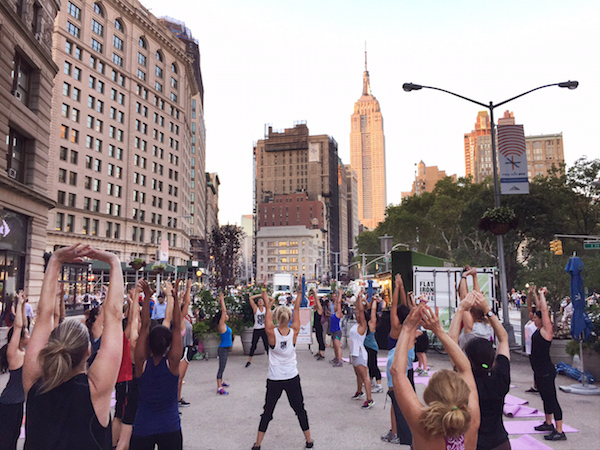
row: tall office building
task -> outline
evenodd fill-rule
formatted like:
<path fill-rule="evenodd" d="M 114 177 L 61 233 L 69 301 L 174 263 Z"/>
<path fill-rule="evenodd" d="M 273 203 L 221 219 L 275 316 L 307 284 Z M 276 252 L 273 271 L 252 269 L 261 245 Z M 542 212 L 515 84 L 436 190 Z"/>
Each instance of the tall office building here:
<path fill-rule="evenodd" d="M 348 163 L 344 167 L 346 172 L 347 186 L 347 203 L 348 225 L 348 239 L 347 241 L 348 249 L 354 249 L 356 245 L 356 238 L 358 237 L 359 233 L 360 222 L 358 216 L 358 181 L 356 172 Z M 348 259 L 352 259 L 351 254 Z"/>
<path fill-rule="evenodd" d="M 526 145 L 526 150 L 528 169 L 528 177 L 531 182 L 536 175 L 547 175 L 552 167 L 558 168 L 564 161 L 563 136 L 561 132 L 557 134 L 535 135 L 525 137 Z"/>
<path fill-rule="evenodd" d="M 481 182 L 488 175 L 492 175 L 491 142 L 491 132 L 490 119 L 487 111 L 479 111 L 474 128 L 470 133 L 464 133 L 464 140 L 465 162 L 465 176 L 471 176 L 475 182 Z"/>
<path fill-rule="evenodd" d="M 136 0 L 100 3 L 92 0 L 71 0 L 64 3 L 55 23 L 54 44 L 54 61 L 61 69 L 54 81 L 53 116 L 50 130 L 49 191 L 57 202 L 57 207 L 50 212 L 47 249 L 51 251 L 57 246 L 85 242 L 115 252 L 126 262 L 138 255 L 147 261 L 154 257 L 163 238 L 169 242 L 169 263 L 179 265 L 190 259 L 190 237 L 196 233 L 190 223 L 192 199 L 192 144 L 201 122 L 192 118 L 194 98 L 198 115 L 201 83 L 197 71 L 197 61 L 180 34 L 176 35 Z M 196 122 L 195 135 L 192 130 Z"/>
<path fill-rule="evenodd" d="M 332 137 L 325 135 L 310 136 L 306 123 L 298 123 L 293 128 L 278 132 L 269 127 L 266 137 L 258 141 L 254 147 L 255 171 L 256 206 L 265 203 L 275 202 L 275 196 L 289 196 L 293 194 L 305 192 L 309 201 L 322 200 L 325 204 L 323 233 L 318 236 L 325 239 L 324 250 L 328 260 L 321 259 L 324 268 L 313 272 L 324 274 L 331 270 L 335 261 L 335 252 L 339 252 L 340 244 L 339 219 L 339 209 L 338 162 L 337 143 Z M 288 205 L 288 209 L 281 216 L 274 226 L 297 225 L 296 210 L 290 210 Z M 261 230 L 262 224 L 257 224 L 257 230 Z M 261 273 L 258 266 L 257 277 Z M 257 213 L 256 220 L 260 217 Z"/>
<path fill-rule="evenodd" d="M 426 166 L 422 159 L 417 166 L 417 171 L 415 175 L 415 180 L 412 185 L 412 190 L 409 192 L 401 192 L 401 198 L 407 197 L 415 195 L 420 195 L 425 192 L 432 192 L 437 182 L 449 176 L 445 173 L 445 171 L 438 169 L 438 166 Z M 458 176 L 454 175 L 450 176 L 456 182 Z"/>
<path fill-rule="evenodd" d="M 385 210 L 387 205 L 386 188 L 385 143 L 383 124 L 383 119 L 378 100 L 371 94 L 369 73 L 367 69 L 366 52 L 365 53 L 365 70 L 363 74 L 363 91 L 361 96 L 354 106 L 354 112 L 351 117 L 350 149 L 351 167 L 357 172 L 358 186 L 358 214 L 361 224 L 369 229 L 373 229 L 385 219 Z"/>
<path fill-rule="evenodd" d="M 0 87 L 0 147 L 0 299 L 3 311 L 19 289 L 25 289 L 34 304 L 39 297 L 44 271 L 44 252 L 46 247 L 48 212 L 54 205 L 54 198 L 48 194 L 47 186 L 49 154 L 49 133 L 51 114 L 53 80 L 59 68 L 52 60 L 52 34 L 55 18 L 61 6 L 59 0 L 40 0 L 34 1 L 18 0 L 0 1 Z"/>

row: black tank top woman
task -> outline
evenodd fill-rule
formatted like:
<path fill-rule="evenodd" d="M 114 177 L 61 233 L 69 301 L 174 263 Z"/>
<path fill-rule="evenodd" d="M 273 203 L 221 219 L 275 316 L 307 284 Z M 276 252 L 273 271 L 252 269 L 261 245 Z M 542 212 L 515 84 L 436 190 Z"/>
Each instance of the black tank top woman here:
<path fill-rule="evenodd" d="M 550 351 L 551 341 L 546 340 L 541 334 L 539 328 L 532 336 L 532 344 L 530 361 L 535 374 L 539 376 L 555 372 L 555 367 L 550 358 Z"/>

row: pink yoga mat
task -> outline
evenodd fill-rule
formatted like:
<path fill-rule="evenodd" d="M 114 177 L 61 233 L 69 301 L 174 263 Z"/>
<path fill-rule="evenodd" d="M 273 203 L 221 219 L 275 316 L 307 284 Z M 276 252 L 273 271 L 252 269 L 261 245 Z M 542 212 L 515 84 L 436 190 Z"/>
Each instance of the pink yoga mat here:
<path fill-rule="evenodd" d="M 505 397 L 505 403 L 516 405 L 523 405 L 528 404 L 528 401 L 508 394 Z"/>
<path fill-rule="evenodd" d="M 503 410 L 504 415 L 508 417 L 515 418 L 526 418 L 541 417 L 545 417 L 544 413 L 537 410 L 538 409 L 533 408 L 523 405 L 517 405 L 505 403 Z"/>
<path fill-rule="evenodd" d="M 549 434 L 549 431 L 536 431 L 533 427 L 540 425 L 541 422 L 533 420 L 527 421 L 514 420 L 510 421 L 504 421 L 504 426 L 506 430 L 509 435 L 534 434 Z M 563 425 L 563 432 L 568 433 L 578 432 L 578 430 L 574 428 L 567 425 Z"/>
<path fill-rule="evenodd" d="M 524 435 L 519 438 L 515 439 L 510 439 L 511 450 L 552 450 L 550 447 L 531 436 L 527 435 Z"/>

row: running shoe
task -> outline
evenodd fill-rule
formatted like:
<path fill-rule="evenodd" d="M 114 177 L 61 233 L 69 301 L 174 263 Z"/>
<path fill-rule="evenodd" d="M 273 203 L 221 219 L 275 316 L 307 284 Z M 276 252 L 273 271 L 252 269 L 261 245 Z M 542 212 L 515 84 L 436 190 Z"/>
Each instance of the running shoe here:
<path fill-rule="evenodd" d="M 364 410 L 371 409 L 373 407 L 374 403 L 374 401 L 372 400 L 368 401 L 365 401 L 362 406 L 361 408 Z"/>
<path fill-rule="evenodd" d="M 532 387 L 524 392 L 528 393 L 539 393 L 539 392 L 535 387 Z"/>
<path fill-rule="evenodd" d="M 544 436 L 545 441 L 546 440 L 555 441 L 563 440 L 567 440 L 567 438 L 564 432 L 558 432 L 557 430 L 553 430 L 550 434 Z"/>
<path fill-rule="evenodd" d="M 325 359 L 325 357 L 321 355 L 317 355 L 317 356 L 316 360 L 319 361 Z"/>
<path fill-rule="evenodd" d="M 248 361 L 245 366 L 246 368 L 250 366 L 251 364 L 252 363 Z"/>
<path fill-rule="evenodd" d="M 222 395 L 229 395 L 229 393 L 223 389 L 222 388 L 217 390 L 217 394 Z"/>
<path fill-rule="evenodd" d="M 179 406 L 182 407 L 189 407 L 190 405 L 190 403 L 186 401 L 182 398 L 179 401 Z"/>
<path fill-rule="evenodd" d="M 420 376 L 426 377 L 429 376 L 428 372 L 425 370 L 421 370 L 419 374 L 417 375 Z"/>
<path fill-rule="evenodd" d="M 350 399 L 357 400 L 364 398 L 364 393 L 361 391 L 357 391 Z"/>
<path fill-rule="evenodd" d="M 399 444 L 400 441 L 398 436 L 390 430 L 385 434 L 381 436 L 381 440 L 385 442 L 388 442 L 394 444 Z"/>
<path fill-rule="evenodd" d="M 312 442 L 306 442 L 305 448 L 310 449 L 312 449 L 314 446 L 314 440 L 310 441 Z"/>
<path fill-rule="evenodd" d="M 330 364 L 334 364 L 338 362 L 337 358 L 334 358 L 328 362 L 332 363 Z"/>
<path fill-rule="evenodd" d="M 417 367 L 417 369 L 415 371 L 417 375 L 420 375 L 423 371 L 424 370 L 420 367 Z"/>
<path fill-rule="evenodd" d="M 372 390 L 373 393 L 382 393 L 383 391 L 383 387 L 380 385 L 376 385 Z"/>
<path fill-rule="evenodd" d="M 537 431 L 548 431 L 552 432 L 555 431 L 555 428 L 553 424 L 549 424 L 545 422 L 544 422 L 538 426 L 536 426 L 533 428 Z"/>
<path fill-rule="evenodd" d="M 344 364 L 340 361 L 338 361 L 332 364 L 334 365 L 332 366 L 337 367 L 342 367 L 343 365 Z"/>
<path fill-rule="evenodd" d="M 230 385 L 228 383 L 224 382 L 222 382 L 222 387 L 230 387 Z"/>

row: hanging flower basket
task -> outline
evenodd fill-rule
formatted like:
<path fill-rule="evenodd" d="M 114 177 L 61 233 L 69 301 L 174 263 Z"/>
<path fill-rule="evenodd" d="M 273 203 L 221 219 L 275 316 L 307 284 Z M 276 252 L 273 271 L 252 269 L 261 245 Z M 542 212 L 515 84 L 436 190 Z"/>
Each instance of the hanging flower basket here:
<path fill-rule="evenodd" d="M 166 265 L 163 263 L 157 263 L 152 266 L 152 270 L 157 272 L 159 273 L 163 273 L 166 269 Z"/>
<path fill-rule="evenodd" d="M 518 225 L 518 221 L 514 212 L 510 207 L 497 207 L 488 209 L 483 215 L 479 223 L 479 229 L 485 231 L 489 231 L 496 235 L 503 235 L 512 229 L 515 229 Z"/>
<path fill-rule="evenodd" d="M 137 258 L 130 262 L 130 266 L 135 270 L 137 271 L 141 269 L 141 268 L 145 266 L 145 264 L 144 260 L 140 258 Z"/>

